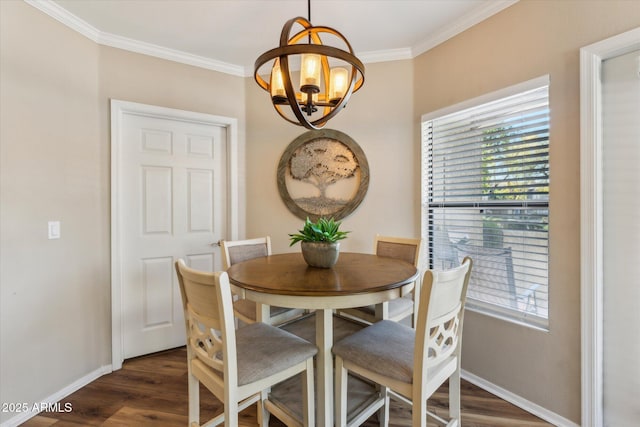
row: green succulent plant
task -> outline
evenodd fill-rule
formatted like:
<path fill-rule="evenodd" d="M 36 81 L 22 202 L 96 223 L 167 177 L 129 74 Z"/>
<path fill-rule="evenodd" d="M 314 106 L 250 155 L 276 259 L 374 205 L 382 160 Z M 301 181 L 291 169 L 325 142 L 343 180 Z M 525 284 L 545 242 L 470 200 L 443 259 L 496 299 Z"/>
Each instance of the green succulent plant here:
<path fill-rule="evenodd" d="M 349 231 L 340 231 L 339 229 L 341 222 L 336 221 L 332 218 L 319 218 L 317 222 L 313 222 L 307 217 L 302 230 L 294 234 L 289 234 L 291 242 L 290 241 L 290 246 L 292 246 L 298 242 L 322 242 L 333 243 L 346 238 Z"/>

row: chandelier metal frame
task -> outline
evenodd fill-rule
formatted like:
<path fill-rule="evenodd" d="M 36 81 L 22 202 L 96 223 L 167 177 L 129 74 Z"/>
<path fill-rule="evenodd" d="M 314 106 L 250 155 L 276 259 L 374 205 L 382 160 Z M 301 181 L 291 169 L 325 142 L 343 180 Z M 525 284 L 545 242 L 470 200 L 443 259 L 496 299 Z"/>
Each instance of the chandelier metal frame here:
<path fill-rule="evenodd" d="M 286 96 L 272 96 L 272 102 L 279 115 L 289 122 L 310 129 L 321 129 L 329 120 L 337 115 L 346 105 L 351 95 L 361 87 L 364 81 L 365 66 L 354 54 L 351 45 L 343 35 L 333 28 L 322 26 L 314 27 L 309 20 L 302 17 L 296 17 L 286 22 L 281 33 L 279 47 L 270 50 L 259 56 L 255 62 L 254 77 L 260 87 L 271 94 L 273 80 L 273 67 L 279 63 L 282 76 L 282 80 Z M 289 55 L 315 54 L 320 55 L 321 59 L 323 87 L 317 86 L 311 87 L 303 85 L 298 93 L 294 88 L 291 79 Z M 329 99 L 330 77 L 329 57 L 335 58 L 349 64 L 351 69 L 348 87 L 342 96 L 336 99 Z M 348 51 L 336 47 L 323 44 L 320 35 L 324 33 L 332 35 L 343 41 Z M 260 74 L 260 68 L 269 61 L 274 61 L 268 83 Z M 310 116 L 319 109 L 323 108 L 321 117 L 312 120 Z M 304 28 L 291 36 L 292 30 L 297 23 Z M 297 121 L 285 113 L 286 106 L 290 107 Z M 308 37 L 308 43 L 299 43 L 304 37 Z"/>

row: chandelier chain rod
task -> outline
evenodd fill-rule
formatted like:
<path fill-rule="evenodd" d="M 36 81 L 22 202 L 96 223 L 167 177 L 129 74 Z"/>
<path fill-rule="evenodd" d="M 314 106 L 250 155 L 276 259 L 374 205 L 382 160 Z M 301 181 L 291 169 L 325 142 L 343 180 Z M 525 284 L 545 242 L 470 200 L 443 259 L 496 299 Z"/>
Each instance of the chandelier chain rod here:
<path fill-rule="evenodd" d="M 308 6 L 308 22 L 311 23 L 311 0 L 307 0 Z M 311 36 L 311 32 L 309 32 L 308 37 L 308 43 L 310 44 L 312 43 Z"/>

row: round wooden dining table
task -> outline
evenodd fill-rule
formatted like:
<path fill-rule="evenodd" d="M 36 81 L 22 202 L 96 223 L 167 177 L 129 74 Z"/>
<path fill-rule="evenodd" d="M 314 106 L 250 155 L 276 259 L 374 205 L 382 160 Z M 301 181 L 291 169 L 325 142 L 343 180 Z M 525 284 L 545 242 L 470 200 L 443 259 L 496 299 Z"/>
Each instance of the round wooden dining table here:
<path fill-rule="evenodd" d="M 315 310 L 316 322 L 316 344 L 318 348 L 317 363 L 317 424 L 321 426 L 333 426 L 333 361 L 331 352 L 333 337 L 333 310 L 370 305 L 374 304 L 379 308 L 385 302 L 401 296 L 410 291 L 418 275 L 418 271 L 414 265 L 398 259 L 369 254 L 342 252 L 335 266 L 329 269 L 309 267 L 300 253 L 288 253 L 256 258 L 232 265 L 227 271 L 231 284 L 243 290 L 246 298 L 261 304 L 283 307 Z M 377 307 L 377 313 L 381 313 Z"/>

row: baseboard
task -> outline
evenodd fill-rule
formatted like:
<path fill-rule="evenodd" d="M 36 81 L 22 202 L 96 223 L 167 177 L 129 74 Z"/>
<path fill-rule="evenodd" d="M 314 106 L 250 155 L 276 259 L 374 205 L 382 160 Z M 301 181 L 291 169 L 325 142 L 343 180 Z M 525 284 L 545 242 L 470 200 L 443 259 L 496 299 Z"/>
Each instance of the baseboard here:
<path fill-rule="evenodd" d="M 532 414 L 558 427 L 581 427 L 577 424 L 541 406 L 492 383 L 467 371 L 462 370 L 461 377 L 471 383 Z"/>
<path fill-rule="evenodd" d="M 42 412 L 43 408 L 46 411 L 48 403 L 52 405 L 104 375 L 112 372 L 112 365 L 105 365 L 93 371 L 53 394 L 43 399 L 41 402 L 35 403 L 26 412 L 22 412 L 0 424 L 0 427 L 16 427 Z"/>

